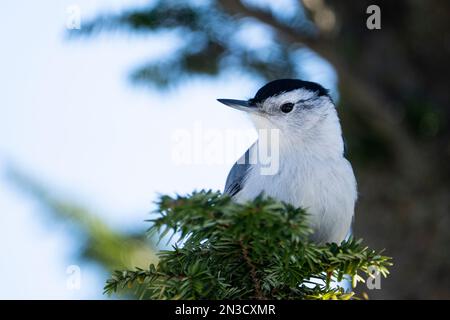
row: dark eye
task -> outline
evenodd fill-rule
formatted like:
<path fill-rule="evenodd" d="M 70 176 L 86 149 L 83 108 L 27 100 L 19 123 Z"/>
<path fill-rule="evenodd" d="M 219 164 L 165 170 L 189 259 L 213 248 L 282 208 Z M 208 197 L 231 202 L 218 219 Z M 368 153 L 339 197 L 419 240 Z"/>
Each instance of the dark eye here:
<path fill-rule="evenodd" d="M 287 103 L 283 104 L 280 108 L 280 110 L 284 113 L 288 113 L 293 110 L 294 104 L 292 103 Z"/>

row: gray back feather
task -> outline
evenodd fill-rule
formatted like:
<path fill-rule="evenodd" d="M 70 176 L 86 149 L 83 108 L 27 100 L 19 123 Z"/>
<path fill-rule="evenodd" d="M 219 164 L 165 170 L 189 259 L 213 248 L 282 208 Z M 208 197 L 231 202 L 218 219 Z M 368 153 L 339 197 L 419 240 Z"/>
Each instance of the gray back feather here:
<path fill-rule="evenodd" d="M 225 188 L 224 193 L 232 197 L 238 193 L 243 187 L 244 182 L 247 175 L 251 168 L 251 164 L 249 162 L 249 148 L 245 153 L 233 166 L 230 171 L 226 180 Z"/>

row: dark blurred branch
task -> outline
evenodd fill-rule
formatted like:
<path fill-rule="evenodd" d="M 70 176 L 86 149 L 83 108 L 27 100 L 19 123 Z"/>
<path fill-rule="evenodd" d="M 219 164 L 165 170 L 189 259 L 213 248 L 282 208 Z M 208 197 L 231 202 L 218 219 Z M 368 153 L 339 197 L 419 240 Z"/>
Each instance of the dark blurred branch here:
<path fill-rule="evenodd" d="M 370 83 L 354 76 L 350 70 L 342 65 L 335 65 L 340 77 L 340 87 L 342 94 L 348 97 L 353 102 L 348 106 L 356 112 L 381 135 L 383 139 L 390 143 L 395 159 L 398 172 L 401 172 L 403 176 L 413 182 L 418 182 L 428 175 L 431 168 L 431 162 L 427 164 L 419 147 L 414 141 L 403 124 L 399 116 L 392 111 L 398 109 L 387 98 L 383 96 L 379 89 Z"/>
<path fill-rule="evenodd" d="M 218 2 L 225 10 L 231 14 L 252 17 L 258 20 L 263 23 L 268 25 L 272 27 L 283 37 L 285 41 L 299 44 L 308 46 L 312 48 L 313 44 L 317 45 L 317 39 L 312 37 L 308 37 L 300 34 L 295 30 L 286 24 L 281 22 L 272 14 L 266 11 L 261 10 L 257 8 L 253 8 L 245 5 L 239 0 L 219 0 Z"/>

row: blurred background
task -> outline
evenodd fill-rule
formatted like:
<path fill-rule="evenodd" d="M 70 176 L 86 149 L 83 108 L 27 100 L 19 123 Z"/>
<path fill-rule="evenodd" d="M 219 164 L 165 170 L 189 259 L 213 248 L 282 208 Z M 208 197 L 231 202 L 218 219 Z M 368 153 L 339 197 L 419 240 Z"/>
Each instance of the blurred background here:
<path fill-rule="evenodd" d="M 256 137 L 246 116 L 220 105 L 215 98 L 251 98 L 261 85 L 272 79 L 293 77 L 317 82 L 328 88 L 337 104 L 346 141 L 347 156 L 353 164 L 359 186 L 354 233 L 375 249 L 386 249 L 385 254 L 395 258 L 390 277 L 381 281 L 381 290 L 368 291 L 370 299 L 450 299 L 450 189 L 449 64 L 450 48 L 450 2 L 442 0 L 425 1 L 407 0 L 392 1 L 258 0 L 127 0 L 77 0 L 55 2 L 3 1 L 0 5 L 1 72 L 0 133 L 0 271 L 3 275 L 0 298 L 63 299 L 102 299 L 103 285 L 111 270 L 146 265 L 156 261 L 155 250 L 164 246 L 144 237 L 149 215 L 159 194 L 189 193 L 195 189 L 222 189 L 228 170 Z M 381 30 L 368 30 L 366 7 L 375 3 L 381 8 Z M 215 156 L 208 155 L 208 145 L 218 146 Z M 187 158 L 176 154 L 186 143 Z M 185 141 L 176 140 L 180 132 L 191 137 Z M 225 140 L 229 132 L 238 132 L 232 141 Z"/>

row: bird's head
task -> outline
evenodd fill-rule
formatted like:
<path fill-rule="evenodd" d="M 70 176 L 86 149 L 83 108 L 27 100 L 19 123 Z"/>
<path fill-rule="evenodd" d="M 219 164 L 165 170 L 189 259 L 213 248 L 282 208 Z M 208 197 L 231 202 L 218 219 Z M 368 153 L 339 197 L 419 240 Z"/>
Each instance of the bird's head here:
<path fill-rule="evenodd" d="M 254 97 L 248 100 L 218 99 L 218 101 L 226 105 L 239 110 L 248 112 L 253 121 L 258 129 L 278 129 L 282 132 L 303 134 L 321 125 L 326 118 L 330 116 L 337 119 L 334 103 L 330 97 L 327 90 L 317 83 L 293 79 L 280 79 L 268 83 L 258 90 Z"/>

